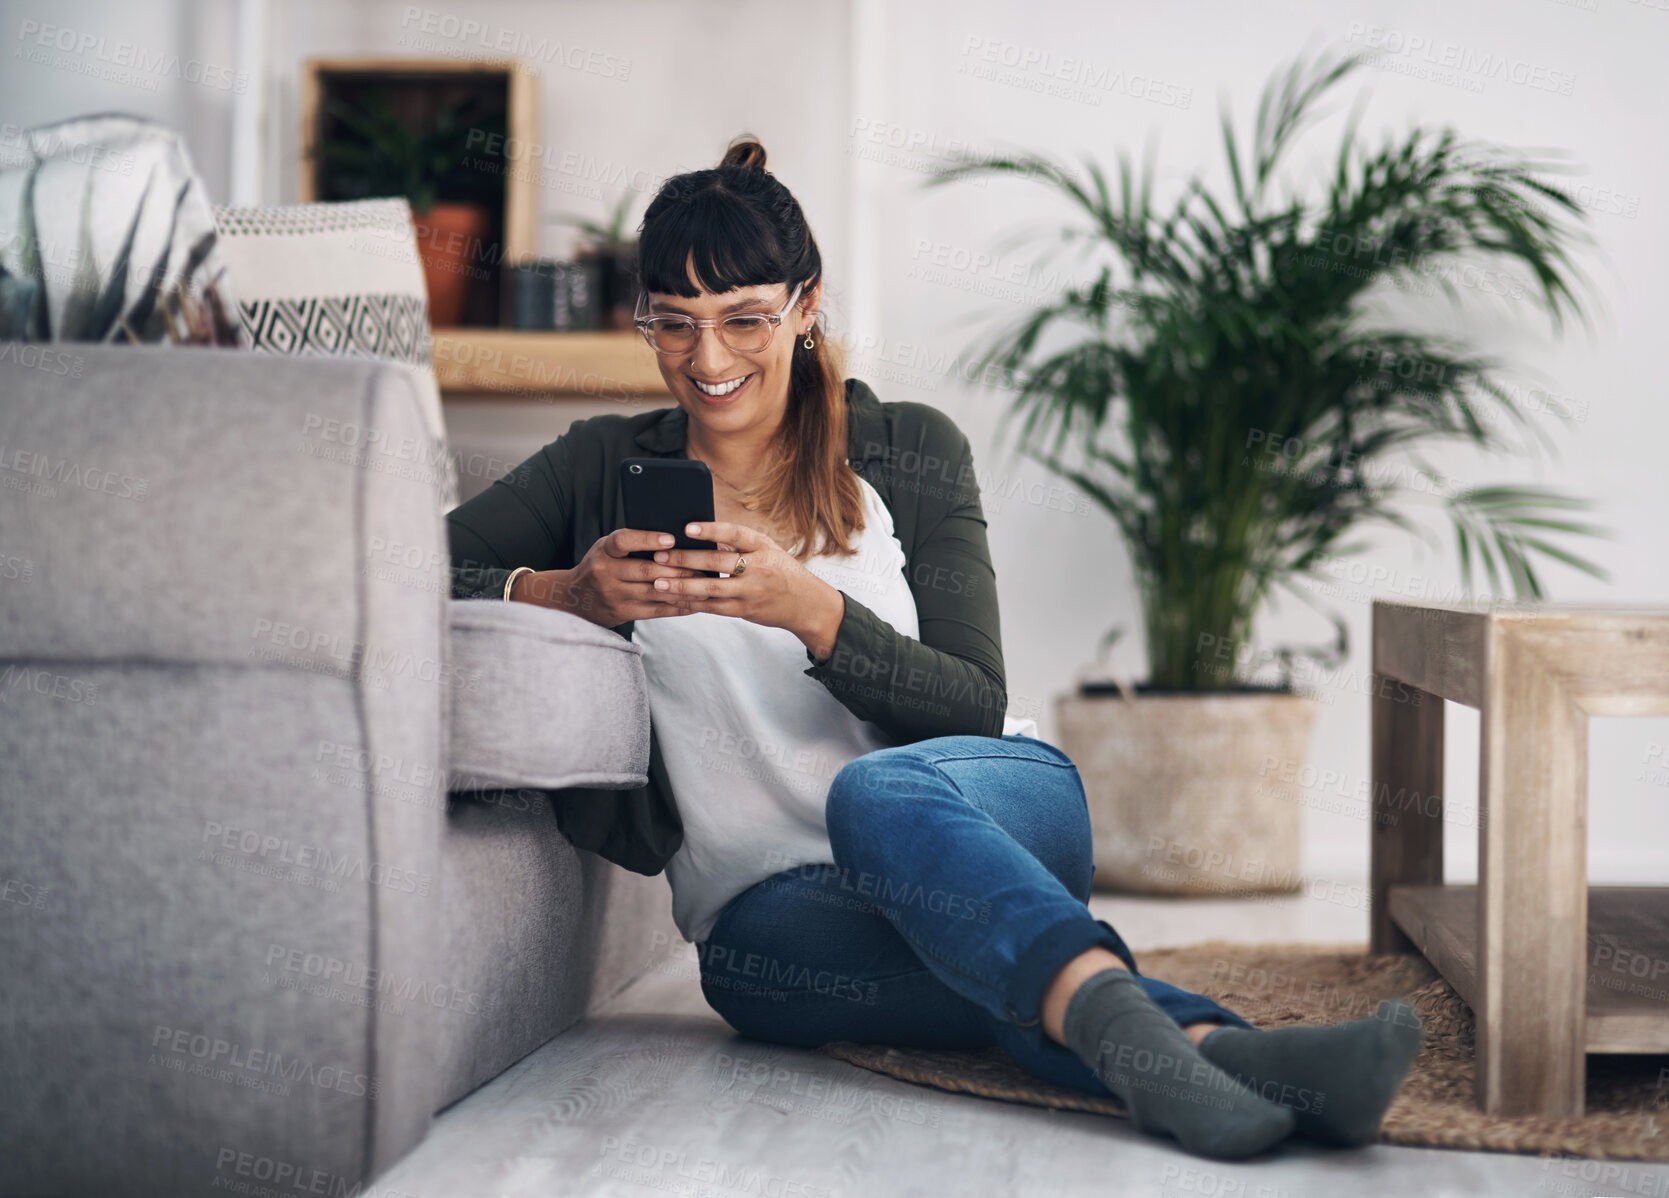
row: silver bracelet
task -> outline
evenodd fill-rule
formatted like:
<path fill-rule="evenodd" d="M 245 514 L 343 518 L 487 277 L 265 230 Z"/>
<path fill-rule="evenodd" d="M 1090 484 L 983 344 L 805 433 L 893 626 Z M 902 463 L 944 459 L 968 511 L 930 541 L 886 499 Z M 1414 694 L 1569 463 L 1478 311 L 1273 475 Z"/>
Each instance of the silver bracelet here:
<path fill-rule="evenodd" d="M 510 601 L 513 587 L 518 578 L 523 574 L 535 572 L 531 567 L 522 566 L 514 569 L 507 578 L 503 591 L 503 597 L 504 601 Z"/>

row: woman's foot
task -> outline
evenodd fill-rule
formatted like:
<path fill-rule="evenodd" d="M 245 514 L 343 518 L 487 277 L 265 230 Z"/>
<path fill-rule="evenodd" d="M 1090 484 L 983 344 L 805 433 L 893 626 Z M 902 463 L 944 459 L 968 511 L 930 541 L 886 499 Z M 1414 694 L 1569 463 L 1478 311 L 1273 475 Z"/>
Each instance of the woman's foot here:
<path fill-rule="evenodd" d="M 1072 996 L 1064 1018 L 1064 1042 L 1128 1108 L 1133 1123 L 1144 1132 L 1170 1134 L 1187 1150 L 1203 1156 L 1232 1159 L 1256 1154 L 1286 1137 L 1295 1127 L 1295 1112 L 1257 1096 L 1201 1054 L 1174 1020 L 1153 1002 L 1132 974 L 1122 969 L 1108 969 L 1085 980 Z"/>
<path fill-rule="evenodd" d="M 1267 1100 L 1292 1109 L 1299 1132 L 1324 1144 L 1354 1146 L 1377 1140 L 1381 1120 L 1417 1054 L 1423 1029 L 1416 1009 L 1402 1000 L 1385 1000 L 1374 1016 L 1328 1027 L 1301 1027 L 1261 1030 L 1221 1026 L 1200 1041 L 1199 1052 Z"/>

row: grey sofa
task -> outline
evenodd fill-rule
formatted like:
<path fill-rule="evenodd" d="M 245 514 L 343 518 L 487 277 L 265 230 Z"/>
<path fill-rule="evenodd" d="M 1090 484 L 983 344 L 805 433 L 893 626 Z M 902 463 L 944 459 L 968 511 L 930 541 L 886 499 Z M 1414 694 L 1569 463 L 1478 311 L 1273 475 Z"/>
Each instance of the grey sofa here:
<path fill-rule="evenodd" d="M 402 365 L 266 357 L 240 351 L 0 343 L 0 925 L 0 1193 L 196 1194 L 262 1186 L 285 1192 L 352 1193 L 421 1141 L 434 1115 L 582 1017 L 648 967 L 658 948 L 676 941 L 664 879 L 633 875 L 570 845 L 555 827 L 549 789 L 643 784 L 649 720 L 637 647 L 581 619 L 524 606 L 450 601 L 438 477 L 412 377 Z"/>

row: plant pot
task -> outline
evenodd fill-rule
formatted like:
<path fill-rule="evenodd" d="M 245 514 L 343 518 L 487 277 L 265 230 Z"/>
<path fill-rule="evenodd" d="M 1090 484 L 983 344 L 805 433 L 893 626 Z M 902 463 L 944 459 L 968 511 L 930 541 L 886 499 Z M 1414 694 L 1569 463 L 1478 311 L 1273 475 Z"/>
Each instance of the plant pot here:
<path fill-rule="evenodd" d="M 423 215 L 414 215 L 414 225 L 428 293 L 431 328 L 457 326 L 463 318 L 472 285 L 486 269 L 485 236 L 491 220 L 489 211 L 481 205 L 463 203 L 436 203 Z"/>
<path fill-rule="evenodd" d="M 632 330 L 637 296 L 637 264 L 635 250 L 608 250 L 604 249 L 581 254 L 580 260 L 594 265 L 599 273 L 600 297 L 600 314 L 596 327 L 617 330 Z"/>
<path fill-rule="evenodd" d="M 1085 788 L 1094 840 L 1094 889 L 1173 895 L 1221 895 L 1292 892 L 1300 887 L 1300 789 L 1289 780 L 1301 774 L 1318 703 L 1312 697 L 1272 691 L 1190 692 L 1141 692 L 1133 698 L 1068 693 L 1057 700 L 1059 747 L 1075 761 Z"/>

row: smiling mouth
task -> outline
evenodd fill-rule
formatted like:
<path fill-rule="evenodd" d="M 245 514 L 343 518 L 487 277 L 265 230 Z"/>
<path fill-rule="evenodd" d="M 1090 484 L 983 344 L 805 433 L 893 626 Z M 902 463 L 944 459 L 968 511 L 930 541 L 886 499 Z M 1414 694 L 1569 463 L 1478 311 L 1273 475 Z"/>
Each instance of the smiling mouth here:
<path fill-rule="evenodd" d="M 691 382 L 704 395 L 714 398 L 721 398 L 731 394 L 753 377 L 751 373 L 722 383 L 712 384 L 691 378 Z"/>

